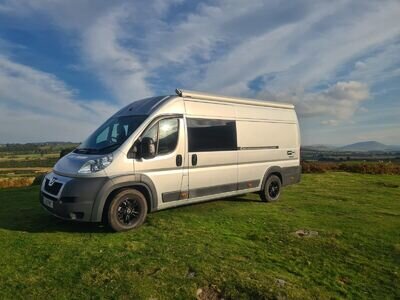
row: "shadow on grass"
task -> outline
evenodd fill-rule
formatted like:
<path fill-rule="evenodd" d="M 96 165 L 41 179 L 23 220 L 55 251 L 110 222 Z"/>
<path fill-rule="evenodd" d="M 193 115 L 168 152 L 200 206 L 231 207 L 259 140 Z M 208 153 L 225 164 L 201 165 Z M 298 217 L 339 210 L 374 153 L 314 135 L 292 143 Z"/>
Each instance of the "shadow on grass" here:
<path fill-rule="evenodd" d="M 34 233 L 55 233 L 59 232 L 68 233 L 66 232 L 75 233 L 102 233 L 113 232 L 108 227 L 100 223 L 78 222 L 62 220 L 50 215 L 47 215 L 46 212 L 37 212 L 35 208 L 35 213 L 30 215 L 28 214 L 21 214 L 16 217 L 2 217 L 0 221 L 0 229 Z"/>
<path fill-rule="evenodd" d="M 50 214 L 43 208 L 39 202 L 39 191 L 40 187 L 37 185 L 24 187 L 0 189 L 0 230 L 6 230 L 35 233 L 55 233 L 59 232 L 68 233 L 105 233 L 112 232 L 110 228 L 100 223 L 81 222 L 75 221 L 62 220 Z"/>
<path fill-rule="evenodd" d="M 53 233 L 60 232 L 83 233 L 108 233 L 112 232 L 110 228 L 100 223 L 81 222 L 62 220 L 55 217 L 46 212 L 40 205 L 37 199 L 37 188 L 33 187 L 16 189 L 0 190 L 0 229 L 25 232 L 38 233 Z M 241 196 L 217 199 L 209 202 L 221 201 L 222 202 L 248 202 L 262 203 L 260 200 L 250 199 L 244 196 Z M 188 206 L 206 205 L 207 201 L 194 204 L 188 204 Z M 179 209 L 179 207 L 171 208 L 172 209 Z"/>
<path fill-rule="evenodd" d="M 256 203 L 265 204 L 259 199 L 251 199 L 241 196 L 236 196 L 238 197 L 223 198 L 217 201 L 237 202 L 248 202 L 246 203 L 252 202 Z"/>

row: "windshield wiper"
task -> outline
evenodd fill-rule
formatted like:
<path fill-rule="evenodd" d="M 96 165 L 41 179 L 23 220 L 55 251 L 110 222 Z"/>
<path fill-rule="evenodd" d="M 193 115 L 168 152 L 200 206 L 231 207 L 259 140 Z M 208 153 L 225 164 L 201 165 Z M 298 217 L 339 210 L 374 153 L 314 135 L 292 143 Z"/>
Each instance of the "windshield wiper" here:
<path fill-rule="evenodd" d="M 102 151 L 112 148 L 116 146 L 119 146 L 123 143 L 114 143 L 116 144 L 109 145 L 105 147 L 98 149 L 99 152 Z"/>
<path fill-rule="evenodd" d="M 77 148 L 73 151 L 76 153 L 88 154 L 99 151 L 97 149 L 87 148 Z"/>

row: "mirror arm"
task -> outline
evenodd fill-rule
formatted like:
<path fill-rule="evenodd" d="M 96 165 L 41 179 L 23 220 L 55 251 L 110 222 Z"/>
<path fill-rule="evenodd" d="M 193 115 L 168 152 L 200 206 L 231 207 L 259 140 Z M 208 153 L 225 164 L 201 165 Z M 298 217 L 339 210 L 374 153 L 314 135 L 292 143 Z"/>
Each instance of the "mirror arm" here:
<path fill-rule="evenodd" d="M 128 151 L 127 158 L 132 159 L 139 158 L 140 156 L 138 152 L 138 148 L 136 144 L 134 144 L 130 149 L 130 150 Z"/>

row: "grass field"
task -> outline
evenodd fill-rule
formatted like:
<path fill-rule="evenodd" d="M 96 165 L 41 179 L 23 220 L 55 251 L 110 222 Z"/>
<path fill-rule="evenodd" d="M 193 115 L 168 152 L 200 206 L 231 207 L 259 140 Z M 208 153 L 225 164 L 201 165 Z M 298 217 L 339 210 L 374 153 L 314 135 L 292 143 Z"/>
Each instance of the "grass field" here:
<path fill-rule="evenodd" d="M 310 298 L 321 299 L 344 298 L 387 299 L 400 298 L 400 176 L 382 175 L 365 175 L 335 172 L 323 174 L 305 174 L 300 184 L 286 188 L 280 202 L 269 204 L 260 202 L 254 194 L 149 214 L 146 224 L 136 231 L 114 234 L 97 225 L 77 224 L 58 220 L 42 211 L 38 203 L 38 187 L 0 190 L 0 298 L 19 298 L 56 299 L 69 298 L 194 299 L 214 299 L 221 297 L 228 299 L 299 299 Z M 295 234 L 302 229 L 305 235 Z"/>

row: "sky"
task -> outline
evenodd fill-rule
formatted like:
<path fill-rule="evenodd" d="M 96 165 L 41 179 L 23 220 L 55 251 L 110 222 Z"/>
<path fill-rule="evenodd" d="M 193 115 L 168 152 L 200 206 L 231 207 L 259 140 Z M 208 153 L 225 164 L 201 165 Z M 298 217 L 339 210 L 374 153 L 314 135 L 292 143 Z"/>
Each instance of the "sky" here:
<path fill-rule="evenodd" d="M 388 144 L 400 144 L 400 1 L 373 1 L 355 0 L 322 1 L 234 0 L 196 1 L 174 0 L 122 1 L 96 0 L 0 0 L 0 143 L 59 141 L 81 141 L 122 106 L 148 96 L 174 94 L 175 88 L 293 103 L 299 116 L 303 145 L 318 144 L 342 145 L 361 141 L 374 140 Z"/>

